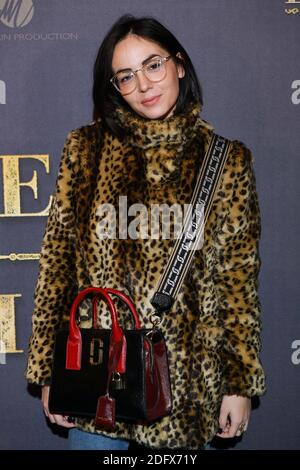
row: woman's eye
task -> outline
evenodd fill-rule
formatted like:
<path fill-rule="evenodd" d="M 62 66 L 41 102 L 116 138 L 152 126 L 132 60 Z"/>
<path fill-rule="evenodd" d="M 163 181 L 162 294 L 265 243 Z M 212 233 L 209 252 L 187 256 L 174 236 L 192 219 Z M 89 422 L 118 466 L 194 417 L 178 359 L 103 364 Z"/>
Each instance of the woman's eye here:
<path fill-rule="evenodd" d="M 132 79 L 132 75 L 126 75 L 121 77 L 120 77 L 118 81 L 123 84 L 126 83 Z"/>
<path fill-rule="evenodd" d="M 161 63 L 160 61 L 157 61 L 153 62 L 149 64 L 148 65 L 147 67 L 150 71 L 159 69 L 161 67 Z"/>

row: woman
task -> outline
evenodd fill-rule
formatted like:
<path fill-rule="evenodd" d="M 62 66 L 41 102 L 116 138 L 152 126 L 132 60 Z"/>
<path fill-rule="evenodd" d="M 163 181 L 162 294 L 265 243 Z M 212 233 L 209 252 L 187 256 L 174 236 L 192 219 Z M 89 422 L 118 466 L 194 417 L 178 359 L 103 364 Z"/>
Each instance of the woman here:
<path fill-rule="evenodd" d="M 173 413 L 149 426 L 118 423 L 114 433 L 96 429 L 92 421 L 77 419 L 75 424 L 68 423 L 67 417 L 49 414 L 48 400 L 54 333 L 68 317 L 71 303 L 77 291 L 92 285 L 116 288 L 126 292 L 135 302 L 145 327 L 151 327 L 150 319 L 152 312 L 150 300 L 167 261 L 174 239 L 129 238 L 115 239 L 99 237 L 99 207 L 106 202 L 118 207 L 120 196 L 126 196 L 128 205 L 139 202 L 149 207 L 153 204 L 189 204 L 194 184 L 212 133 L 212 126 L 200 118 L 202 99 L 199 84 L 189 56 L 174 36 L 157 21 L 151 18 L 137 19 L 128 15 L 121 18 L 106 36 L 100 48 L 94 70 L 94 98 L 96 121 L 71 132 L 65 143 L 55 192 L 41 251 L 40 270 L 35 296 L 35 307 L 27 373 L 27 379 L 42 386 L 42 400 L 45 413 L 51 422 L 68 428 L 77 427 L 71 433 L 72 448 L 125 449 L 130 439 L 151 448 L 176 448 L 199 449 L 205 447 L 215 435 L 225 438 L 240 436 L 248 427 L 252 396 L 264 394 L 265 388 L 264 374 L 258 357 L 260 349 L 260 307 L 257 291 L 257 279 L 260 263 L 258 244 L 260 233 L 260 219 L 251 154 L 241 142 L 233 142 L 205 229 L 203 248 L 196 252 L 190 269 L 171 311 L 163 317 L 161 325 L 169 350 L 169 361 L 173 399 Z M 100 315 L 99 325 L 109 327 L 109 313 Z M 89 319 L 84 307 L 81 312 L 82 320 Z"/>

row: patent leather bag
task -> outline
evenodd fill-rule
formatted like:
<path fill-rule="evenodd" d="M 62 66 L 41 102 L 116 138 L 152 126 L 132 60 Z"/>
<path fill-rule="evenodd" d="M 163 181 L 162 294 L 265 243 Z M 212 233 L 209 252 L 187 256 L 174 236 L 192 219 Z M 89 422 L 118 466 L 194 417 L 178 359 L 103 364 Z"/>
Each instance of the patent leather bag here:
<path fill-rule="evenodd" d="M 85 289 L 79 293 L 72 304 L 68 328 L 57 332 L 56 336 L 49 401 L 50 413 L 93 419 L 98 427 L 113 429 L 116 421 L 125 421 L 139 423 L 148 423 L 171 413 L 172 403 L 166 346 L 163 335 L 157 327 L 150 329 L 141 328 L 139 317 L 133 302 L 122 291 L 93 287 Z M 78 307 L 83 300 L 92 295 L 93 327 L 89 329 L 80 328 L 76 321 Z M 115 306 L 110 294 L 116 294 L 129 308 L 133 322 L 133 329 L 125 329 L 120 327 Z M 98 329 L 96 325 L 97 305 L 99 298 L 106 300 L 110 312 L 112 324 L 111 329 Z"/>

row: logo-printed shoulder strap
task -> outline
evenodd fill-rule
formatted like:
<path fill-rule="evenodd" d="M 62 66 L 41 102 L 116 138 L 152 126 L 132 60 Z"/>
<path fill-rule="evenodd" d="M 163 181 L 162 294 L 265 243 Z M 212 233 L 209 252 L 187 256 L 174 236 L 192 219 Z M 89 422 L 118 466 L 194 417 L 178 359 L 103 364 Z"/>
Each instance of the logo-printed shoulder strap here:
<path fill-rule="evenodd" d="M 192 260 L 195 250 L 199 248 L 199 243 L 204 231 L 204 227 L 209 214 L 212 203 L 221 178 L 222 173 L 230 148 L 230 141 L 216 134 L 212 134 L 212 137 L 197 179 L 192 198 L 181 235 L 177 240 L 169 259 L 165 270 L 157 286 L 156 292 L 151 300 L 152 305 L 159 316 L 164 312 L 170 309 L 181 286 Z"/>

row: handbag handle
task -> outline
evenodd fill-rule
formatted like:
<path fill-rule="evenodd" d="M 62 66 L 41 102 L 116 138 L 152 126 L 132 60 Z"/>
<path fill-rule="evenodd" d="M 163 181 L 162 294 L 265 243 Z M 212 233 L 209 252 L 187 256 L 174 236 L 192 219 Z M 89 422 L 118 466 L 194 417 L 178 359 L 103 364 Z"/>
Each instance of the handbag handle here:
<path fill-rule="evenodd" d="M 121 291 L 115 289 L 109 288 L 105 288 L 106 291 L 110 294 L 114 294 L 116 295 L 127 304 L 131 312 L 135 322 L 135 329 L 142 329 L 141 325 L 140 320 L 137 313 L 135 305 L 129 297 Z M 150 350 L 150 347 L 148 339 L 145 339 L 144 344 L 145 350 L 148 351 Z"/>
<path fill-rule="evenodd" d="M 67 342 L 66 359 L 66 368 L 73 370 L 80 370 L 81 366 L 82 345 L 82 341 L 80 329 L 76 321 L 76 314 L 78 306 L 87 295 L 92 294 L 97 294 L 104 298 L 109 308 L 112 321 L 112 327 L 111 344 L 118 345 L 118 349 L 122 348 L 121 351 L 116 371 L 122 373 L 125 371 L 126 361 L 126 340 L 122 330 L 119 326 L 115 306 L 108 293 L 103 288 L 97 287 L 89 287 L 79 292 L 74 301 L 71 308 L 69 324 L 69 334 Z"/>
<path fill-rule="evenodd" d="M 141 325 L 139 317 L 134 304 L 130 298 L 125 294 L 121 291 L 115 289 L 109 288 L 105 288 L 105 291 L 110 294 L 114 294 L 120 298 L 124 303 L 126 303 L 133 317 L 135 326 L 135 329 L 141 329 Z"/>
<path fill-rule="evenodd" d="M 137 329 L 141 329 L 141 325 L 139 317 L 135 306 L 131 299 L 125 294 L 123 292 L 116 289 L 110 288 L 104 288 L 105 291 L 109 294 L 114 294 L 118 296 L 128 307 L 133 318 L 134 322 L 134 328 Z M 92 303 L 93 321 L 93 328 L 97 329 L 97 307 L 99 298 L 96 295 L 93 299 Z"/>

